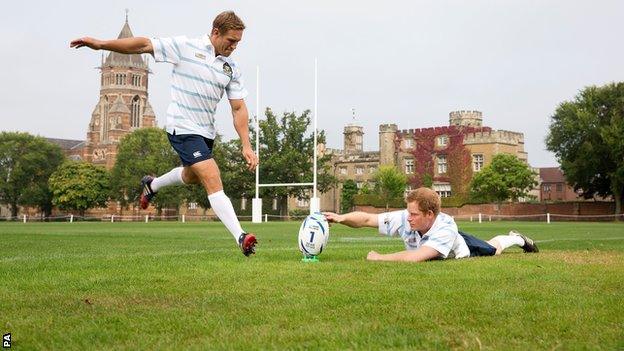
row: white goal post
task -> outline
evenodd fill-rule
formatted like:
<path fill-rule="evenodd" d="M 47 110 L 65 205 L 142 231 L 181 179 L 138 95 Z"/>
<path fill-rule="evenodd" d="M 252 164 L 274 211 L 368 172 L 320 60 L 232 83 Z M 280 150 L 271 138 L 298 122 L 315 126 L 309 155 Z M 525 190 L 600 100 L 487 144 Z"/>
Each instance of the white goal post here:
<path fill-rule="evenodd" d="M 313 164 L 313 181 L 309 183 L 283 183 L 261 184 L 259 180 L 259 168 L 261 164 L 259 150 L 259 135 L 260 131 L 259 127 L 260 105 L 260 73 L 258 65 L 256 71 L 257 78 L 256 83 L 256 114 L 255 118 L 256 140 L 256 154 L 258 158 L 258 164 L 255 171 L 255 196 L 252 200 L 252 223 L 262 223 L 262 200 L 259 196 L 259 187 L 278 187 L 283 186 L 287 187 L 304 186 L 306 187 L 311 186 L 313 189 L 313 193 L 310 199 L 310 214 L 320 211 L 320 200 L 317 195 L 317 129 L 318 107 L 318 68 L 317 59 L 315 59 L 314 66 L 314 113 L 313 117 L 314 139 Z"/>

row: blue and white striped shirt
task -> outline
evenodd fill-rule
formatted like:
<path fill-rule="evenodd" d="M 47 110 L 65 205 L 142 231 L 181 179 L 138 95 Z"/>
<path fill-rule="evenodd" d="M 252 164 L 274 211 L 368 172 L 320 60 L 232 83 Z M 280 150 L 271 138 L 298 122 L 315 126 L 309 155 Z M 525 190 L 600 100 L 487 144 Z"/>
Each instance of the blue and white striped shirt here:
<path fill-rule="evenodd" d="M 409 214 L 407 210 L 400 210 L 391 212 L 382 213 L 378 215 L 378 225 L 380 234 L 391 236 L 399 235 L 403 240 L 407 250 L 414 250 L 421 246 L 427 246 L 432 248 L 439 252 L 441 258 L 462 258 L 470 256 L 470 251 L 463 238 L 458 232 L 458 228 L 452 217 L 444 213 L 439 212 L 431 228 L 421 237 L 419 232 L 411 229 L 408 219 Z"/>
<path fill-rule="evenodd" d="M 189 38 L 182 36 L 167 38 L 155 38 L 151 39 L 156 62 L 168 62 L 174 65 L 171 81 L 171 102 L 167 110 L 167 132 L 171 134 L 196 134 L 213 140 L 216 134 L 214 117 L 218 103 L 225 92 L 230 100 L 244 99 L 248 93 L 243 85 L 240 69 L 232 59 L 220 55 L 215 57 L 214 49 L 207 34 L 199 38 Z"/>

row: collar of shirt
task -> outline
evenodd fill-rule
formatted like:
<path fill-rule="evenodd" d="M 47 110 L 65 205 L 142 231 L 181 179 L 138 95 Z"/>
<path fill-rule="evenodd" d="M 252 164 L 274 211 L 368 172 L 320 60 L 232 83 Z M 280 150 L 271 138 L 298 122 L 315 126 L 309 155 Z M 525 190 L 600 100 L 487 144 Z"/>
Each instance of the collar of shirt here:
<path fill-rule="evenodd" d="M 437 231 L 441 226 L 445 225 L 449 225 L 452 223 L 446 223 L 450 217 L 447 215 L 441 212 L 439 212 L 434 222 L 429 230 L 424 234 L 418 231 L 417 232 L 422 238 L 427 237 L 428 237 L 430 233 Z"/>
<path fill-rule="evenodd" d="M 221 55 L 214 56 L 215 50 L 210 40 L 210 36 L 209 34 L 205 34 L 202 38 L 202 42 L 208 51 L 212 53 L 212 55 L 215 59 L 215 60 L 219 59 L 224 62 L 228 62 L 229 64 L 229 58 Z"/>

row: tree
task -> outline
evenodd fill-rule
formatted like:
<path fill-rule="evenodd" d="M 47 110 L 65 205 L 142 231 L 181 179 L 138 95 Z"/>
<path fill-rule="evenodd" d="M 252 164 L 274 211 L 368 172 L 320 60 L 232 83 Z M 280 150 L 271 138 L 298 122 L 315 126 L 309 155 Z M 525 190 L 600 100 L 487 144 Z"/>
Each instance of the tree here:
<path fill-rule="evenodd" d="M 226 142 L 222 141 L 222 137 L 217 135 L 214 142 L 213 153 L 214 160 L 218 164 L 225 193 L 231 198 L 251 197 L 255 188 L 255 177 L 254 172 L 247 171 L 247 166 L 241 152 L 242 148 L 241 143 L 239 139 L 233 139 Z M 201 185 L 189 187 L 188 201 L 195 202 L 205 209 L 210 208 L 210 206 L 205 189 Z"/>
<path fill-rule="evenodd" d="M 80 215 L 83 216 L 86 210 L 95 207 L 105 207 L 107 202 L 110 190 L 109 183 L 110 180 L 107 171 L 102 167 L 94 165 L 90 163 L 82 162 L 68 161 L 59 167 L 49 178 L 49 185 L 53 195 L 52 201 L 54 205 L 64 210 L 72 210 L 79 211 Z"/>
<path fill-rule="evenodd" d="M 341 213 L 345 213 L 351 211 L 354 206 L 354 196 L 358 193 L 358 189 L 354 180 L 348 179 L 343 184 L 340 203 L 341 205 Z"/>
<path fill-rule="evenodd" d="M 380 166 L 373 176 L 373 179 L 375 183 L 375 193 L 380 196 L 380 197 L 386 205 L 386 209 L 388 209 L 391 200 L 402 197 L 405 191 L 407 180 L 406 176 L 393 166 Z"/>
<path fill-rule="evenodd" d="M 310 111 L 306 110 L 300 116 L 293 112 L 285 113 L 279 118 L 273 113 L 271 109 L 267 107 L 265 120 L 260 121 L 260 178 L 263 183 L 292 183 L 313 182 L 313 160 L 314 142 L 313 131 L 308 132 L 310 121 Z M 310 196 L 310 189 L 302 187 L 276 187 L 272 188 L 263 188 L 262 197 L 277 197 L 281 215 L 288 215 L 287 199 L 290 195 L 299 198 L 305 198 Z M 336 179 L 330 174 L 329 167 L 330 155 L 325 155 L 318 158 L 317 190 L 322 193 L 327 191 L 336 183 Z M 326 142 L 324 132 L 320 131 L 317 139 L 319 144 Z"/>
<path fill-rule="evenodd" d="M 11 132 L 1 132 L 0 137 L 0 202 L 10 206 L 12 217 L 17 216 L 19 206 L 37 206 L 48 216 L 52 210 L 52 197 L 48 185 L 48 180 L 50 176 L 63 161 L 64 156 L 60 148 L 41 137 L 33 136 L 27 133 Z"/>
<path fill-rule="evenodd" d="M 599 87 L 593 86 L 587 87 L 577 95 L 573 101 L 565 101 L 559 105 L 551 119 L 549 133 L 546 138 L 547 149 L 554 152 L 568 183 L 572 185 L 576 191 L 580 191 L 585 198 L 590 198 L 596 195 L 604 197 L 612 195 L 615 200 L 615 213 L 622 213 L 622 202 L 624 195 L 624 82 L 618 82 Z"/>
<path fill-rule="evenodd" d="M 159 176 L 169 171 L 180 164 L 178 156 L 169 144 L 165 131 L 157 128 L 140 128 L 122 138 L 119 144 L 117 158 L 111 173 L 111 197 L 126 208 L 131 204 L 137 204 L 141 193 L 140 180 L 145 175 L 152 175 Z M 177 207 L 187 195 L 186 187 L 165 187 L 159 190 L 157 195 L 152 202 L 156 207 L 159 215 L 163 207 Z"/>
<path fill-rule="evenodd" d="M 506 154 L 499 154 L 494 156 L 491 163 L 475 175 L 471 183 L 471 191 L 473 198 L 490 202 L 495 201 L 500 205 L 501 202 L 509 199 L 516 202 L 519 198 L 528 196 L 529 191 L 538 183 L 535 180 L 535 173 L 531 170 L 527 164 L 523 162 L 514 155 Z"/>

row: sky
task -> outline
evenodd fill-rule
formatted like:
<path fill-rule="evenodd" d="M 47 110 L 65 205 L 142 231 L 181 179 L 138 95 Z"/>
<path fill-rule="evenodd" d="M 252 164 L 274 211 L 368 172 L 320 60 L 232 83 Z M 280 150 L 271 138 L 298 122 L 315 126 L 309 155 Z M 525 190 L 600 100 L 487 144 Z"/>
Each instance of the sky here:
<path fill-rule="evenodd" d="M 256 67 L 260 70 L 260 112 L 269 106 L 275 113 L 314 110 L 314 61 L 318 61 L 318 128 L 326 131 L 328 148 L 343 148 L 343 127 L 351 122 L 364 127 L 364 150 L 378 150 L 379 124 L 394 123 L 401 129 L 431 127 L 448 125 L 449 112 L 457 110 L 480 110 L 483 114 L 483 124 L 493 128 L 524 133 L 529 164 L 534 167 L 558 166 L 555 156 L 546 150 L 544 142 L 552 115 L 561 102 L 572 100 L 584 87 L 624 80 L 624 48 L 622 44 L 624 1 L 480 1 L 275 1 L 129 1 L 111 0 L 104 3 L 77 1 L 12 1 L 4 4 L 0 17 L 0 28 L 4 41 L 0 48 L 0 131 L 22 131 L 47 137 L 84 140 L 91 114 L 99 98 L 99 65 L 102 52 L 69 49 L 69 41 L 84 35 L 106 40 L 116 38 L 125 22 L 125 9 L 129 10 L 129 24 L 135 36 L 160 37 L 183 35 L 194 37 L 210 32 L 212 19 L 223 10 L 235 10 L 247 25 L 242 41 L 232 56 L 240 66 L 249 95 L 246 100 L 251 113 L 256 114 Z M 150 59 L 149 97 L 160 127 L 166 124 L 165 114 L 170 99 L 169 82 L 172 66 Z M 225 98 L 218 106 L 217 119 L 218 131 L 228 139 L 236 137 L 228 102 Z"/>

